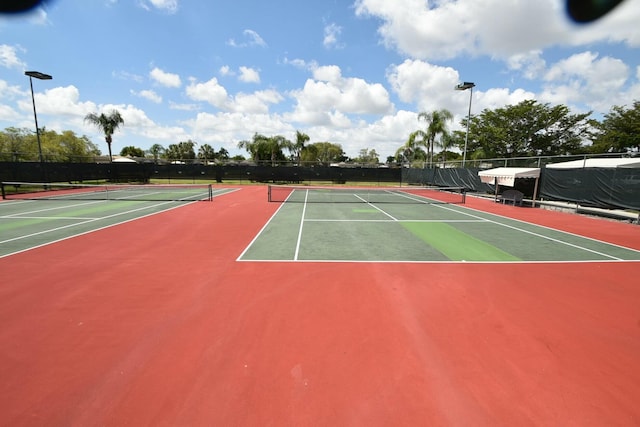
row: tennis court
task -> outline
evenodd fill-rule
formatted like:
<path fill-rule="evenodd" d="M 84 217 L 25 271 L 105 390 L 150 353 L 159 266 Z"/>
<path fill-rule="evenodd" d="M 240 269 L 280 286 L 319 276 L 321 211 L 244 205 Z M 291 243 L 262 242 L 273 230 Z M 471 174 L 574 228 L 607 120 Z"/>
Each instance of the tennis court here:
<path fill-rule="evenodd" d="M 639 251 L 550 228 L 465 207 L 465 195 L 458 189 L 401 188 L 339 189 L 328 187 L 297 187 L 275 186 L 268 189 L 271 200 L 282 203 L 280 208 L 238 260 L 245 261 L 362 261 L 385 262 L 542 262 L 611 261 L 640 260 Z"/>
<path fill-rule="evenodd" d="M 640 417 L 640 335 L 639 320 L 640 226 L 552 211 L 508 206 L 466 195 L 465 203 L 417 191 L 404 195 L 402 203 L 358 190 L 358 203 L 349 202 L 355 191 L 318 193 L 319 201 L 305 191 L 284 202 L 292 194 L 277 189 L 269 203 L 267 185 L 212 186 L 212 201 L 86 200 L 8 200 L 0 202 L 0 424 L 14 426 L 47 425 L 319 425 L 387 426 L 392 425 L 636 425 Z M 442 248 L 441 239 L 454 241 L 453 248 Z M 488 260 L 476 255 L 492 249 Z"/>
<path fill-rule="evenodd" d="M 186 203 L 192 203 L 198 201 L 211 201 L 215 197 L 235 190 L 224 188 L 214 189 L 209 185 L 106 185 L 12 183 L 2 183 L 2 195 L 11 202 L 0 204 L 0 258 L 5 256 L 97 230 L 181 207 Z"/>

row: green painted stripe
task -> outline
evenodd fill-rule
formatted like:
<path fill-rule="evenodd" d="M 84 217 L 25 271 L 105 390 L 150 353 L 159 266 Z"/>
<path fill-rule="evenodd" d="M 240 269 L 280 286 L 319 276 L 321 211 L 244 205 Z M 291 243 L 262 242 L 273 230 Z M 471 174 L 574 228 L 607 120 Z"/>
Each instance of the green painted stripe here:
<path fill-rule="evenodd" d="M 379 211 L 375 209 L 371 208 L 367 209 L 368 208 L 359 208 L 353 209 L 354 214 L 355 213 L 378 213 Z"/>
<path fill-rule="evenodd" d="M 456 261 L 519 261 L 520 259 L 496 247 L 463 232 L 448 224 L 436 222 L 430 223 L 404 222 L 401 224 L 408 230 L 451 260 Z"/>

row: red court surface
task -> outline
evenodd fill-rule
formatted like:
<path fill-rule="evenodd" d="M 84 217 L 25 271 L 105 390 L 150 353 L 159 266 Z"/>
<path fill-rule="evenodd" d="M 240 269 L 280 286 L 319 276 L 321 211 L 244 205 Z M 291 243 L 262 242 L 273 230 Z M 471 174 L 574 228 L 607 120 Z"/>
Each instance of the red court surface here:
<path fill-rule="evenodd" d="M 540 425 L 575 426 L 640 425 L 640 262 L 503 264 L 281 263 L 238 262 L 234 261 L 279 206 L 266 201 L 265 188 L 248 186 L 210 203 L 203 202 L 0 259 L 0 425 L 259 426 L 513 426 Z M 467 205 L 640 249 L 640 226 L 535 209 L 511 207 L 469 197 Z"/>

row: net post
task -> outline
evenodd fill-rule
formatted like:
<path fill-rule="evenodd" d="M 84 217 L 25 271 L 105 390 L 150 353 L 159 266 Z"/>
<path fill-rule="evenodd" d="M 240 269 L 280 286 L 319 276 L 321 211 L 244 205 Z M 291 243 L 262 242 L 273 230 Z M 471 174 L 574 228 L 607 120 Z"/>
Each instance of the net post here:
<path fill-rule="evenodd" d="M 5 185 L 5 183 L 4 182 L 0 183 L 2 198 L 4 200 L 6 200 Z"/>
<path fill-rule="evenodd" d="M 271 185 L 268 185 L 268 202 L 271 202 L 272 201 L 271 190 Z"/>
<path fill-rule="evenodd" d="M 212 201 L 213 199 L 213 188 L 212 184 L 208 184 L 208 201 Z"/>

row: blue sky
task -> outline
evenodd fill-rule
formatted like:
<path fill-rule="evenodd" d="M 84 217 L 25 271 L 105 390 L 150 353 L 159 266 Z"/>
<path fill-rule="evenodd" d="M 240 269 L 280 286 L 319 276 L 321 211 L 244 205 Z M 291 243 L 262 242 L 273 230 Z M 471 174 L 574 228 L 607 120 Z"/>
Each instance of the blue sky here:
<path fill-rule="evenodd" d="M 629 105 L 640 98 L 640 0 L 628 0 L 598 23 L 577 26 L 567 20 L 562 0 L 485 0 L 321 0 L 224 1 L 206 0 L 53 0 L 28 14 L 0 16 L 0 129 L 15 127 L 34 128 L 29 81 L 23 71 L 37 70 L 54 76 L 50 81 L 33 80 L 39 125 L 56 131 L 69 130 L 88 136 L 106 154 L 103 136 L 82 121 L 87 113 L 119 109 L 126 123 L 114 136 L 114 154 L 130 144 L 147 150 L 154 142 L 166 146 L 189 139 L 247 156 L 236 144 L 258 133 L 294 138 L 296 130 L 309 134 L 312 143 L 326 141 L 341 144 L 347 155 L 355 158 L 361 149 L 375 149 L 383 161 L 403 144 L 411 132 L 423 126 L 417 119 L 418 112 L 446 108 L 456 116 L 450 129 L 460 129 L 460 121 L 467 113 L 470 93 L 452 90 L 459 81 L 474 81 L 472 114 L 535 98 L 542 103 L 565 104 L 574 112 L 594 111 L 593 117 L 600 118 L 614 105 Z"/>

